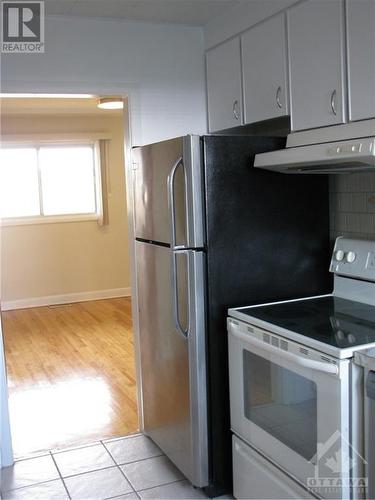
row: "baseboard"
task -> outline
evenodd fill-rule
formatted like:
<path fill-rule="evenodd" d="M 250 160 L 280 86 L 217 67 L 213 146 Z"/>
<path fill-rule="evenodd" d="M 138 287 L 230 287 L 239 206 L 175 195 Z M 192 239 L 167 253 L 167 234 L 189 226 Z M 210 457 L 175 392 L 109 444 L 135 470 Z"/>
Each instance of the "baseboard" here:
<path fill-rule="evenodd" d="M 11 301 L 1 301 L 1 309 L 4 311 L 37 307 L 63 304 L 81 302 L 96 300 L 131 296 L 131 290 L 130 286 L 125 288 L 121 288 L 102 290 L 91 291 L 48 296 L 22 299 Z"/>

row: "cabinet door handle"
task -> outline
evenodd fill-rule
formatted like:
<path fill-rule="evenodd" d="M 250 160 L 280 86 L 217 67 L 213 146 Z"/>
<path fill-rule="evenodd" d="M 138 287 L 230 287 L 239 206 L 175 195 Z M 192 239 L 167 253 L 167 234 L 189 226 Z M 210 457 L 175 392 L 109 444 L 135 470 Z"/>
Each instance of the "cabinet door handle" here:
<path fill-rule="evenodd" d="M 280 85 L 277 89 L 276 94 L 276 102 L 279 109 L 282 109 L 281 96 L 282 88 Z"/>
<path fill-rule="evenodd" d="M 331 101 L 330 101 L 332 113 L 336 116 L 337 115 L 336 100 L 337 93 L 336 89 L 334 89 L 331 94 Z"/>
<path fill-rule="evenodd" d="M 239 100 L 235 100 L 233 103 L 233 114 L 236 120 L 239 120 L 238 102 L 238 101 Z"/>

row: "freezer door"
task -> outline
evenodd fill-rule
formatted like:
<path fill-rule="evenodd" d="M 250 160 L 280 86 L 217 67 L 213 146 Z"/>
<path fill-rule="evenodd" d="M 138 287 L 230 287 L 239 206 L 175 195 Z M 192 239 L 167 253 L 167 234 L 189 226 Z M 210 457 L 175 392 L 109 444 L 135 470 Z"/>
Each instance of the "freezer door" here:
<path fill-rule="evenodd" d="M 148 241 L 165 243 L 177 248 L 199 248 L 204 245 L 202 172 L 201 167 L 200 140 L 199 136 L 186 136 L 133 149 L 135 234 L 136 238 Z"/>
<path fill-rule="evenodd" d="M 140 334 L 143 408 L 145 433 L 152 438 L 191 482 L 197 486 L 206 486 L 208 482 L 206 377 L 204 321 L 204 292 L 203 253 L 191 251 L 171 252 L 170 248 L 137 241 L 136 247 L 139 303 L 139 324 Z"/>

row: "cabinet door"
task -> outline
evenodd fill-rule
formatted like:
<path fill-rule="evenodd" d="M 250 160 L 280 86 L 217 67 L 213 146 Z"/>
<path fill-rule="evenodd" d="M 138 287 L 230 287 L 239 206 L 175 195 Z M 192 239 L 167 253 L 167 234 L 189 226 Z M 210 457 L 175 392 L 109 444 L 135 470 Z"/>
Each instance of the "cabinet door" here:
<path fill-rule="evenodd" d="M 285 14 L 281 14 L 251 29 L 242 36 L 241 44 L 242 49 L 244 103 L 244 123 L 251 123 L 289 114 L 289 96 L 287 76 L 286 31 L 286 23 Z"/>
<path fill-rule="evenodd" d="M 375 0 L 347 0 L 347 27 L 348 49 L 349 104 L 349 118 L 353 121 L 375 117 Z"/>
<path fill-rule="evenodd" d="M 207 52 L 206 58 L 207 68 L 208 120 L 209 118 L 209 131 L 212 132 L 238 126 L 242 124 L 242 96 L 241 81 L 240 38 L 235 38 Z"/>
<path fill-rule="evenodd" d="M 342 0 L 308 0 L 290 9 L 288 13 L 290 76 L 291 110 L 292 130 L 300 130 L 344 123 L 346 115 L 345 104 L 344 71 L 344 8 Z"/>

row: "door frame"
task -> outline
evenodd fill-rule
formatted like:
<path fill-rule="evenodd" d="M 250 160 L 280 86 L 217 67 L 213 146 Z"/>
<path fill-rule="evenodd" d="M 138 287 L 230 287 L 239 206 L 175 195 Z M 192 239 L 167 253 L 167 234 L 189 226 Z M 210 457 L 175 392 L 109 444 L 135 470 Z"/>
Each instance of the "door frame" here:
<path fill-rule="evenodd" d="M 133 328 L 135 355 L 137 403 L 138 410 L 139 428 L 143 431 L 142 391 L 141 376 L 138 310 L 138 299 L 135 258 L 134 225 L 133 180 L 132 151 L 134 136 L 142 137 L 140 109 L 140 84 L 98 82 L 92 83 L 79 81 L 64 83 L 58 81 L 46 82 L 23 81 L 14 84 L 14 89 L 11 85 L 6 89 L 2 89 L 3 93 L 22 93 L 43 94 L 78 94 L 107 95 L 119 95 L 127 102 L 127 109 L 123 114 L 124 122 L 124 135 L 125 171 L 129 243 L 130 251 L 131 286 Z M 0 468 L 12 465 L 14 461 L 11 439 L 9 411 L 8 404 L 8 391 L 6 375 L 6 361 L 2 334 L 0 328 L 0 390 L 1 414 L 0 437 Z M 0 227 L 0 252 L 1 250 L 1 225 Z M 0 310 L 0 327 L 1 325 L 1 308 Z"/>
<path fill-rule="evenodd" d="M 0 468 L 12 465 L 13 463 L 13 454 L 10 430 L 8 402 L 8 391 L 7 382 L 6 365 L 3 340 L 1 320 L 1 315 L 0 317 Z M 0 313 L 1 314 L 1 308 Z"/>

